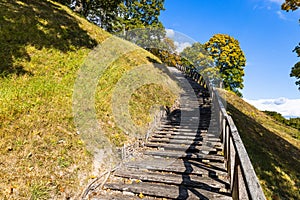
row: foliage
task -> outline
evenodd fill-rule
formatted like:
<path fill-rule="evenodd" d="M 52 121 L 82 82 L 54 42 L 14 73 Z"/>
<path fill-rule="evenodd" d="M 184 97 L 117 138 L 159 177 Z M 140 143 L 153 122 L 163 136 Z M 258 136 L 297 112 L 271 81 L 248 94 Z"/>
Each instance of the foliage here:
<path fill-rule="evenodd" d="M 243 84 L 244 69 L 246 61 L 245 56 L 239 45 L 239 41 L 230 36 L 225 34 L 216 34 L 207 42 L 205 43 L 205 47 L 214 61 L 214 63 L 219 72 L 224 84 L 224 88 L 234 92 L 240 96 L 242 95 L 238 89 L 243 89 L 244 85 Z"/>
<path fill-rule="evenodd" d="M 261 112 L 232 93 L 224 91 L 223 93 L 227 101 L 227 108 L 230 112 L 233 118 L 246 149 L 267 199 L 300 199 L 300 193 L 299 189 L 300 185 L 300 163 L 299 159 L 300 155 L 300 131 L 276 121 L 262 112 Z"/>
<path fill-rule="evenodd" d="M 163 49 L 169 51 L 173 51 L 169 40 L 165 38 L 166 33 L 164 28 L 159 18 L 160 13 L 164 8 L 164 0 L 126 0 L 120 4 L 118 10 L 118 16 L 116 24 L 112 32 L 117 33 L 121 37 L 136 44 L 141 47 L 151 52 L 151 49 Z"/>
<path fill-rule="evenodd" d="M 74 13 L 66 7 L 51 1 L 29 0 L 0 0 L 0 56 L 1 60 L 0 65 L 0 163 L 0 199 L 79 199 L 79 195 L 97 171 L 93 172 L 93 158 L 91 154 L 86 148 L 86 144 L 76 132 L 76 128 L 73 120 L 72 99 L 74 84 L 78 71 L 82 64 L 94 47 L 112 36 Z M 123 74 L 137 66 L 150 63 L 149 58 L 158 59 L 141 48 L 125 55 L 111 65 L 105 76 L 99 82 L 97 93 L 101 97 L 96 99 L 97 117 L 102 127 L 110 137 L 110 142 L 114 145 L 122 144 L 128 140 L 133 142 L 135 138 L 129 138 L 115 126 L 112 116 L 110 96 L 115 85 Z M 135 113 L 143 107 L 151 107 L 145 99 L 151 99 L 153 95 L 161 100 L 158 104 L 171 104 L 176 96 L 165 88 L 150 85 L 145 89 L 137 92 L 140 98 L 134 100 L 130 108 L 133 114 L 132 118 L 136 119 Z M 151 119 L 148 112 L 139 113 L 140 125 L 146 128 L 147 124 Z M 157 70 L 156 68 L 149 66 L 150 70 Z M 137 103 L 139 107 L 135 107 Z"/>
<path fill-rule="evenodd" d="M 299 88 L 298 88 L 300 91 L 300 65 L 300 61 L 296 63 L 292 68 L 290 74 L 291 77 L 296 77 L 294 78 L 299 79 L 294 83 L 297 85 L 299 85 Z M 299 57 L 300 55 L 300 47 L 298 46 L 297 46 L 294 51 L 296 51 L 298 55 Z"/>
<path fill-rule="evenodd" d="M 181 57 L 175 53 L 171 53 L 168 51 L 161 51 L 159 55 L 158 56 L 164 64 L 167 64 L 165 65 L 176 67 L 177 65 L 181 65 Z"/>
<path fill-rule="evenodd" d="M 298 0 L 285 0 L 285 1 L 282 5 L 282 7 L 281 5 L 282 10 L 286 10 L 287 11 L 291 10 L 293 11 L 299 8 L 300 6 L 300 1 Z"/>
<path fill-rule="evenodd" d="M 275 120 L 284 124 L 288 126 L 290 126 L 294 128 L 299 130 L 300 132 L 300 118 L 292 118 L 288 119 L 284 118 L 281 114 L 274 111 L 265 111 L 263 112 L 267 114 L 267 115 L 272 116 Z"/>
<path fill-rule="evenodd" d="M 71 6 L 72 9 L 88 19 L 89 20 L 95 23 L 105 30 L 109 32 L 118 33 L 125 32 L 129 30 L 140 28 L 145 28 L 149 27 L 162 28 L 162 24 L 158 18 L 162 10 L 164 10 L 164 0 L 70 0 L 55 0 L 58 2 Z"/>
<path fill-rule="evenodd" d="M 118 27 L 113 31 L 115 32 L 119 32 L 123 30 L 127 31 L 130 30 L 140 28 L 145 28 L 149 27 L 156 28 L 162 28 L 163 26 L 158 17 L 159 17 L 161 11 L 164 10 L 164 0 L 124 0 L 119 6 L 118 15 L 118 19 L 119 27 Z"/>
<path fill-rule="evenodd" d="M 214 65 L 214 61 L 207 50 L 205 49 L 205 45 L 198 43 L 200 42 L 195 42 L 191 47 L 186 47 L 180 54 L 180 55 L 191 63 L 196 69 L 200 74 L 209 80 L 212 85 L 213 83 L 216 87 L 220 86 L 219 82 L 220 78 L 219 70 Z"/>
<path fill-rule="evenodd" d="M 211 63 L 206 63 L 206 57 L 210 57 L 209 56 L 206 50 L 204 45 L 203 45 L 198 42 L 196 42 L 190 47 L 186 47 L 180 54 L 180 55 L 188 60 L 198 69 L 205 67 Z"/>
<path fill-rule="evenodd" d="M 285 2 L 281 5 L 282 10 L 286 10 L 287 12 L 291 10 L 293 11 L 298 9 L 300 6 L 300 1 L 298 0 L 285 0 Z M 300 91 L 300 62 L 297 62 L 292 69 L 290 75 L 290 77 L 296 77 L 294 78 L 299 79 L 294 83 L 297 85 L 299 85 L 299 88 L 298 88 Z M 297 45 L 293 51 L 297 53 L 298 57 L 300 57 L 300 42 L 299 45 Z M 299 21 L 300 23 L 300 20 Z"/>

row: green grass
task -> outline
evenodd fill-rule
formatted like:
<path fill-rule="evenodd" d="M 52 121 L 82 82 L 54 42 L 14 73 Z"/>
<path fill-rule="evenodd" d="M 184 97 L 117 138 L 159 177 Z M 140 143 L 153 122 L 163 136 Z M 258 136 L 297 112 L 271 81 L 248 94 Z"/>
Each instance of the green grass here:
<path fill-rule="evenodd" d="M 300 140 L 298 139 L 300 135 L 300 131 L 296 129 L 287 126 L 282 123 L 278 122 L 271 117 L 258 110 L 233 94 L 226 92 L 227 107 L 234 120 L 253 165 L 262 186 L 267 199 L 300 199 L 300 194 L 299 190 L 300 186 Z"/>
<path fill-rule="evenodd" d="M 69 197 L 77 199 L 91 177 L 95 175 L 93 169 L 93 157 L 86 147 L 86 143 L 76 132 L 72 108 L 74 85 L 78 71 L 93 48 L 112 36 L 73 13 L 67 8 L 51 1 L 33 0 L 0 0 L 0 103 L 0 199 L 14 199 L 18 200 L 39 199 L 63 199 Z M 134 69 L 137 65 L 147 64 L 152 71 L 159 70 L 150 64 L 149 57 L 157 59 L 143 49 L 139 49 L 122 56 L 107 68 L 106 75 L 101 77 L 96 92 L 96 98 L 97 118 L 112 145 L 117 146 L 136 140 L 133 135 L 127 135 L 117 126 L 112 114 L 111 99 L 115 86 L 121 77 L 129 70 Z M 169 105 L 175 100 L 176 94 L 163 85 L 150 84 L 142 87 L 133 93 L 130 105 L 130 112 L 134 121 L 145 130 L 151 118 L 148 111 L 142 112 L 142 110 L 150 108 L 152 104 Z M 152 98 L 159 101 L 146 101 Z"/>

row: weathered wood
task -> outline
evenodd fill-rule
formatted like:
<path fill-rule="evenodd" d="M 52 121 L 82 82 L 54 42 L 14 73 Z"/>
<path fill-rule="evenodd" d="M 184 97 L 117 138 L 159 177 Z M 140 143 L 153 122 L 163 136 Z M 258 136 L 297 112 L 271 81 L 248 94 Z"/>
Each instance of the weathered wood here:
<path fill-rule="evenodd" d="M 113 174 L 116 176 L 131 179 L 136 179 L 139 181 L 162 183 L 174 185 L 183 185 L 192 187 L 203 188 L 210 190 L 218 191 L 222 188 L 225 190 L 226 187 L 223 181 L 219 181 L 215 179 L 209 177 L 205 177 L 191 174 L 179 174 L 167 172 L 154 172 L 135 170 L 118 170 Z"/>
<path fill-rule="evenodd" d="M 175 132 L 159 131 L 161 132 L 157 132 L 153 135 L 151 136 L 154 137 L 158 138 L 161 137 L 174 137 L 178 136 L 191 137 L 202 137 L 206 135 L 203 134 L 199 135 L 195 135 L 197 134 L 190 132 L 192 133 L 180 132 Z"/>
<path fill-rule="evenodd" d="M 199 139 L 195 140 L 196 141 L 186 140 L 173 139 L 163 138 L 152 138 L 148 140 L 150 141 L 149 142 L 165 143 L 176 144 L 196 145 L 201 145 L 203 144 L 203 140 Z M 204 141 L 211 146 L 221 146 L 221 142 L 219 140 L 221 139 L 215 138 L 209 138 Z"/>
<path fill-rule="evenodd" d="M 192 153 L 186 152 L 188 153 L 177 151 L 145 151 L 144 154 L 147 155 L 157 156 L 161 157 L 178 158 L 182 159 L 185 158 L 192 159 L 207 160 L 219 162 L 224 162 L 224 158 L 223 156 L 213 155 L 209 155 L 198 153 Z"/>
<path fill-rule="evenodd" d="M 209 170 L 218 170 L 221 172 L 226 172 L 227 174 L 226 168 L 224 163 L 205 161 L 207 162 L 201 162 L 200 160 L 180 159 L 171 158 L 167 159 L 163 158 L 155 158 L 151 156 L 144 156 L 144 157 L 134 161 L 126 162 L 125 165 L 127 167 L 130 165 L 137 165 L 143 168 L 143 166 L 151 166 L 159 168 L 157 169 L 162 169 L 175 166 L 178 167 L 184 167 L 184 162 L 188 162 L 197 168 L 197 167 Z"/>
<path fill-rule="evenodd" d="M 208 151 L 212 153 L 215 153 L 219 150 L 216 148 L 214 148 L 206 146 L 198 145 L 192 145 L 178 144 L 174 144 L 156 143 L 148 143 L 144 146 L 155 148 L 162 148 L 166 150 L 186 151 Z"/>
<path fill-rule="evenodd" d="M 192 135 L 188 135 L 172 134 L 174 135 L 168 134 L 166 134 L 162 135 L 159 134 L 151 136 L 154 138 L 166 138 L 171 139 L 186 140 L 201 140 L 204 138 L 201 136 Z"/>
<path fill-rule="evenodd" d="M 217 114 L 220 113 L 213 104 L 214 95 L 210 96 L 209 92 L 210 86 L 205 84 L 205 80 L 194 71 L 184 67 L 192 75 L 194 80 L 198 81 L 201 85 L 187 78 L 193 89 L 185 83 L 187 87 L 183 87 L 183 93 L 181 97 L 180 108 L 181 112 L 175 111 L 173 116 L 164 118 L 160 121 L 159 126 L 154 133 L 148 135 L 147 141 L 140 152 L 132 159 L 123 163 L 123 167 L 116 170 L 105 187 L 114 190 L 123 191 L 127 194 L 135 193 L 136 196 L 132 196 L 135 200 L 138 194 L 142 194 L 151 199 L 163 198 L 172 199 L 232 199 L 229 193 L 224 193 L 230 189 L 230 182 L 225 164 L 223 155 L 218 155 L 222 149 L 221 137 L 220 139 L 221 130 L 218 126 L 220 121 Z M 179 81 L 187 81 L 181 74 L 176 72 Z M 189 97 L 190 92 L 196 92 L 196 97 Z M 194 116 L 195 111 L 199 113 L 200 117 Z M 136 179 L 142 181 L 130 181 L 127 179 Z"/>
<path fill-rule="evenodd" d="M 230 197 L 225 194 L 210 191 L 198 188 L 193 188 L 187 187 L 183 185 L 178 186 L 162 184 L 151 183 L 139 182 L 141 183 L 123 184 L 113 184 L 115 183 L 106 184 L 107 189 L 108 188 L 113 189 L 121 191 L 125 191 L 132 192 L 138 194 L 142 193 L 142 194 L 151 196 L 164 198 L 164 197 L 172 199 L 211 199 L 228 200 L 232 198 Z"/>

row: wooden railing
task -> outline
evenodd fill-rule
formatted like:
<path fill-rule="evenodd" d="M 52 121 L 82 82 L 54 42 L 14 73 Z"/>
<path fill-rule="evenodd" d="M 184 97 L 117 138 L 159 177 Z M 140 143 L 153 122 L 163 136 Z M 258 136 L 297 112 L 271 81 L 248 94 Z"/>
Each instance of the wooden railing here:
<path fill-rule="evenodd" d="M 220 97 L 217 90 L 207 81 L 194 69 L 190 67 L 182 66 L 177 66 L 177 68 L 205 88 L 207 88 L 210 92 L 216 115 L 220 132 L 223 145 L 224 149 L 224 155 L 226 163 L 227 171 L 229 175 L 230 179 L 230 189 L 232 197 L 235 200 L 245 199 L 256 200 L 264 200 L 266 199 L 247 153 L 237 129 L 230 115 L 228 115 L 221 98 Z"/>

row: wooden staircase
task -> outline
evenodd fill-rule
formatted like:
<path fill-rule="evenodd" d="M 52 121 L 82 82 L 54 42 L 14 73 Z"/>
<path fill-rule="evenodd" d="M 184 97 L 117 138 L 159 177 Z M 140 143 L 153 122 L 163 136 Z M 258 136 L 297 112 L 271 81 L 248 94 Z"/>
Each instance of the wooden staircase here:
<path fill-rule="evenodd" d="M 168 117 L 162 120 L 157 130 L 150 136 L 138 155 L 123 163 L 118 169 L 113 172 L 104 186 L 105 194 L 95 199 L 98 199 L 157 199 L 232 199 L 229 190 L 229 183 L 228 174 L 225 167 L 222 145 L 220 138 L 220 131 L 215 128 L 214 114 L 210 97 L 209 92 L 191 79 L 182 75 L 183 74 L 173 72 L 179 81 L 184 81 L 188 80 L 188 87 L 183 87 L 184 92 L 182 93 L 180 107 L 169 113 Z M 194 116 L 198 111 L 199 117 Z"/>

